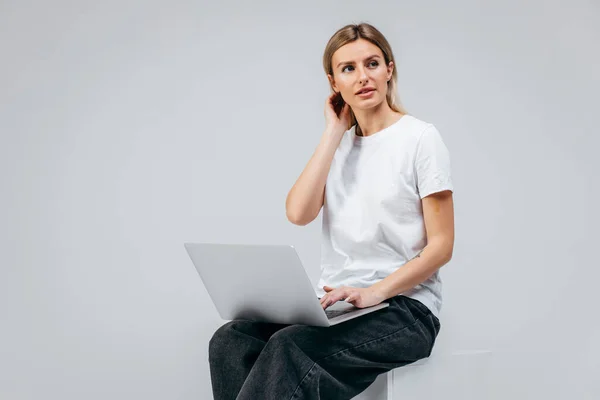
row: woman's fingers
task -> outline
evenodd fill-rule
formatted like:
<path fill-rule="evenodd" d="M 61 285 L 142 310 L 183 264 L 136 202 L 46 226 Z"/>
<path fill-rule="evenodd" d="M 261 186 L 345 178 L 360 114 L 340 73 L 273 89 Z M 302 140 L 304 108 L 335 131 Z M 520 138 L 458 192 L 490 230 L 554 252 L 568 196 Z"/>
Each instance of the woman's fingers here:
<path fill-rule="evenodd" d="M 321 298 L 321 305 L 325 307 L 325 308 L 339 301 L 348 300 L 349 297 L 356 293 L 356 289 L 349 287 L 342 287 L 337 289 L 333 289 L 326 294 Z M 323 288 L 329 288 L 327 285 Z"/>
<path fill-rule="evenodd" d="M 345 300 L 348 303 L 352 303 L 358 307 L 362 307 L 364 304 L 364 299 L 362 298 L 362 294 L 364 289 L 352 287 L 348 287 L 344 286 L 337 288 L 333 288 L 328 286 L 324 286 L 324 288 L 327 292 L 320 300 L 321 304 L 324 309 L 337 302 Z"/>
<path fill-rule="evenodd" d="M 334 289 L 329 286 L 326 285 L 322 288 L 327 292 L 320 300 L 321 305 L 325 308 L 329 305 L 328 303 L 330 299 L 331 291 L 334 290 Z"/>

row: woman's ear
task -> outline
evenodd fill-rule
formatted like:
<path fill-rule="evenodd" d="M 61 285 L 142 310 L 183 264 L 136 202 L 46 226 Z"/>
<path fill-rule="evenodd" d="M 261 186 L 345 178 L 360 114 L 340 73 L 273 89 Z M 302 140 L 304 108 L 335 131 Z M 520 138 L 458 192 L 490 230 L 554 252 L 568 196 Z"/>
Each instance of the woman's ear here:
<path fill-rule="evenodd" d="M 394 66 L 394 62 L 392 61 L 390 61 L 388 67 L 388 72 L 389 76 L 387 81 L 389 82 L 392 78 Z"/>
<path fill-rule="evenodd" d="M 330 73 L 327 76 L 331 87 L 334 92 L 338 93 L 340 91 L 338 91 L 333 78 Z"/>

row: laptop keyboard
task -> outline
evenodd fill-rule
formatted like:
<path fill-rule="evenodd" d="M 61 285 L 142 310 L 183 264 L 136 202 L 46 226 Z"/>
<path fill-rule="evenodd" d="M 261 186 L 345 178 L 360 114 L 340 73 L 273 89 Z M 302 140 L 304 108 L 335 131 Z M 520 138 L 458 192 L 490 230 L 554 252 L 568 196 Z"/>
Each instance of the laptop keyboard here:
<path fill-rule="evenodd" d="M 350 312 L 355 311 L 355 309 L 337 310 L 326 310 L 328 309 L 324 310 L 328 319 L 329 319 L 345 314 Z"/>

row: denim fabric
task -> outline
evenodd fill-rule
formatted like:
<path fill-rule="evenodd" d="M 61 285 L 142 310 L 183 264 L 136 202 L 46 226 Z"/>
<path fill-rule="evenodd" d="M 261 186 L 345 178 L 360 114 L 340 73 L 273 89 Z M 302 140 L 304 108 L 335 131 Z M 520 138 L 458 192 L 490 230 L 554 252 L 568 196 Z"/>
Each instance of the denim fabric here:
<path fill-rule="evenodd" d="M 292 325 L 269 323 L 238 319 L 226 323 L 216 330 L 209 342 L 209 363 L 214 400 L 229 400 L 350 399 L 363 391 L 381 374 L 395 368 L 409 364 L 430 355 L 440 328 L 439 321 L 426 306 L 416 300 L 401 295 L 387 299 L 391 306 L 330 327 L 316 327 L 296 324 Z"/>

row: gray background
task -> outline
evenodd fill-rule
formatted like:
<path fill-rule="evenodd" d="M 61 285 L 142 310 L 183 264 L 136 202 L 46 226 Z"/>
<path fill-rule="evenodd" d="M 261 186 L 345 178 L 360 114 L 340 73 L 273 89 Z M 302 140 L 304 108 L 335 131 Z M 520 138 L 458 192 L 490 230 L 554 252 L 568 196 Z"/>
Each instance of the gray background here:
<path fill-rule="evenodd" d="M 598 126 L 600 6 L 594 1 L 459 1 L 451 2 L 361 1 L 269 3 L 111 0 L 99 1 L 0 1 L 0 267 L 0 399 L 210 399 L 207 345 L 212 332 L 222 323 L 183 247 L 184 241 L 295 244 L 313 284 L 318 281 L 321 217 L 305 227 L 292 226 L 285 218 L 285 197 L 314 150 L 324 128 L 323 104 L 330 90 L 320 62 L 326 42 L 336 30 L 347 23 L 367 21 L 379 28 L 392 44 L 397 60 L 400 98 L 411 114 L 436 125 L 451 152 L 455 190 L 456 241 L 453 260 L 443 268 L 445 302 L 438 348 L 492 350 L 489 384 L 498 398 L 589 399 L 599 395 L 600 324 L 596 316 L 598 212 Z"/>

